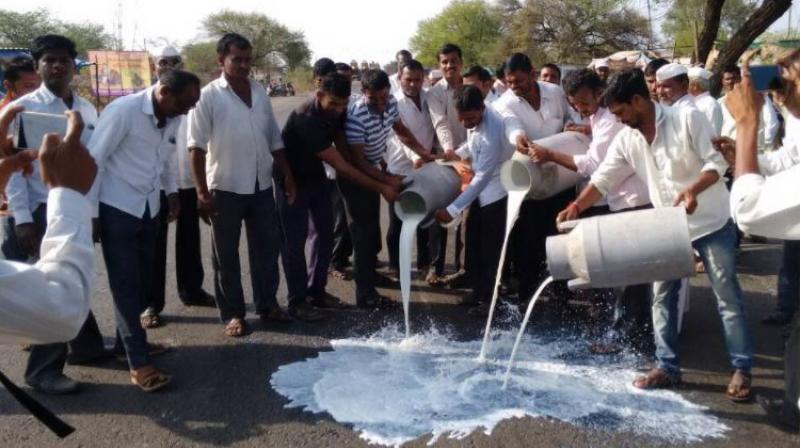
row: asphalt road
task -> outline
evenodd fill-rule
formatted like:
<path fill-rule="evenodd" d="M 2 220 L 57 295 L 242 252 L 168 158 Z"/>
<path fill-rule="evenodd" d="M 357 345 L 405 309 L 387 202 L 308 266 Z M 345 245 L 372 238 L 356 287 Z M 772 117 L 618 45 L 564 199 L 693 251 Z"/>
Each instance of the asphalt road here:
<path fill-rule="evenodd" d="M 388 322 L 401 323 L 401 311 L 367 313 L 359 311 L 329 312 L 324 323 L 262 324 L 249 314 L 254 333 L 238 341 L 224 336 L 215 309 L 183 307 L 177 299 L 174 274 L 174 259 L 171 246 L 168 261 L 166 326 L 149 332 L 150 340 L 170 342 L 176 349 L 156 359 L 156 364 L 176 376 L 171 388 L 161 393 L 146 394 L 129 384 L 126 365 L 112 360 L 95 367 L 67 367 L 66 374 L 86 384 L 81 394 L 61 397 L 38 396 L 51 408 L 79 430 L 62 442 L 31 417 L 4 390 L 0 392 L 0 447 L 182 447 L 187 446 L 296 447 L 352 447 L 367 446 L 350 427 L 339 424 L 326 414 L 312 414 L 284 407 L 286 400 L 271 389 L 268 380 L 280 365 L 298 361 L 330 348 L 328 340 L 373 332 Z M 799 446 L 800 440 L 770 427 L 757 404 L 733 405 L 722 396 L 730 374 L 715 306 L 706 278 L 697 275 L 692 281 L 692 304 L 681 338 L 685 385 L 678 391 L 693 402 L 707 406 L 732 429 L 725 439 L 694 444 L 703 447 Z M 769 312 L 774 303 L 780 246 L 776 244 L 747 245 L 739 257 L 739 271 L 755 336 L 756 367 L 754 371 L 755 391 L 771 397 L 781 397 L 783 385 L 780 330 L 759 323 Z M 549 419 L 521 418 L 502 422 L 490 437 L 479 431 L 460 441 L 441 439 L 435 446 L 513 447 L 532 446 L 584 447 L 611 446 L 667 446 L 663 443 L 631 435 L 584 429 Z M 463 308 L 454 305 L 460 293 L 429 289 L 416 282 L 416 319 L 450 325 L 461 338 L 479 338 L 483 322 L 465 316 Z M 114 331 L 114 319 L 102 255 L 98 252 L 98 270 L 92 306 L 110 345 Z M 3 371 L 22 385 L 26 353 L 14 346 L 0 347 Z M 331 280 L 330 291 L 348 302 L 354 302 L 353 283 Z M 202 226 L 207 290 L 212 292 L 209 229 Z M 281 123 L 301 98 L 274 99 L 275 110 Z M 532 331 L 544 332 L 560 325 L 555 313 L 543 313 L 547 316 Z M 246 296 L 250 297 L 248 260 L 242 256 L 242 273 Z M 428 439 L 423 437 L 407 445 L 424 447 Z M 279 299 L 285 305 L 285 282 L 279 291 Z M 391 297 L 399 298 L 398 290 L 383 290 Z M 244 238 L 240 246 L 246 254 Z"/>

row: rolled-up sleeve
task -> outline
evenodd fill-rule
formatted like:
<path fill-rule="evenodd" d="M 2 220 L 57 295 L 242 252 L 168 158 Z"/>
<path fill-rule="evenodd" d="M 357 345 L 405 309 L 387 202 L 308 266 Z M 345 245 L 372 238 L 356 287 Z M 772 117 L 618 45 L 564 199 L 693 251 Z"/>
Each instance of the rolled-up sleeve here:
<path fill-rule="evenodd" d="M 759 167 L 762 174 L 766 176 L 771 176 L 788 169 L 800 163 L 800 149 L 795 141 L 790 140 L 780 149 L 759 154 L 758 159 Z"/>
<path fill-rule="evenodd" d="M 791 169 L 767 178 L 757 174 L 747 174 L 736 179 L 732 187 L 730 200 L 732 214 L 734 219 L 741 230 L 747 233 L 782 239 L 795 240 L 800 240 L 800 195 L 795 194 L 797 189 L 800 177 L 800 165 Z"/>
<path fill-rule="evenodd" d="M 447 108 L 449 100 L 446 89 L 442 88 L 432 88 L 429 93 L 428 98 L 428 107 L 432 122 L 439 142 L 443 149 L 448 150 L 454 149 L 453 137 L 449 125 L 447 117 Z"/>
<path fill-rule="evenodd" d="M 5 189 L 5 193 L 7 197 L 10 210 L 14 219 L 16 225 L 32 223 L 33 219 L 30 207 L 27 182 L 23 174 L 19 172 L 15 172 L 10 177 Z M 38 161 L 33 162 L 38 164 Z"/>
<path fill-rule="evenodd" d="M 630 165 L 624 154 L 624 147 L 626 143 L 619 137 L 614 139 L 608 150 L 605 158 L 592 175 L 590 179 L 590 183 L 595 186 L 602 195 L 606 196 L 613 187 L 635 173 L 634 169 Z"/>
<path fill-rule="evenodd" d="M 703 166 L 701 171 L 716 171 L 721 178 L 725 175 L 729 167 L 722 154 L 713 147 L 712 138 L 714 138 L 715 134 L 709 121 L 703 113 L 698 110 L 694 109 L 687 112 L 687 118 L 688 122 L 687 126 L 689 133 L 689 144 L 691 144 L 691 148 L 703 162 Z"/>
<path fill-rule="evenodd" d="M 212 90 L 204 90 L 196 106 L 189 113 L 188 118 L 188 127 L 187 148 L 197 148 L 207 152 L 212 130 L 212 117 L 211 102 Z"/>

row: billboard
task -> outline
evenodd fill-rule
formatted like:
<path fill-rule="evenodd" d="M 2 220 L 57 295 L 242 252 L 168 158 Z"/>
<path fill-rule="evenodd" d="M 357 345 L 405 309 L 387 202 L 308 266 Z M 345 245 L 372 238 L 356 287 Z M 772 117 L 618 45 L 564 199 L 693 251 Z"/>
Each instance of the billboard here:
<path fill-rule="evenodd" d="M 139 51 L 119 51 L 89 50 L 87 59 L 90 64 L 96 64 L 97 76 L 92 78 L 92 86 L 97 96 L 122 96 L 143 90 L 150 86 L 152 80 L 150 60 L 147 52 Z"/>

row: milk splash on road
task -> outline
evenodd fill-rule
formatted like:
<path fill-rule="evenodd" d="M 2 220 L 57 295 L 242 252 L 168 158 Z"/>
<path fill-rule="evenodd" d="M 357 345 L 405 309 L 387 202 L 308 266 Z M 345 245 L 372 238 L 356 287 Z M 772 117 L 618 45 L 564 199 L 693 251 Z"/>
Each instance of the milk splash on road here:
<path fill-rule="evenodd" d="M 548 417 L 586 428 L 612 432 L 624 432 L 644 437 L 643 444 L 649 439 L 678 444 L 723 437 L 728 428 L 703 408 L 670 391 L 644 391 L 634 388 L 631 383 L 637 375 L 633 355 L 607 357 L 590 355 L 586 340 L 562 338 L 552 340 L 526 335 L 521 339 L 516 366 L 510 374 L 507 391 L 503 389 L 504 365 L 514 342 L 514 333 L 507 331 L 495 331 L 489 360 L 481 364 L 475 360 L 481 341 L 455 341 L 435 329 L 407 338 L 398 328 L 387 328 L 372 336 L 331 341 L 333 351 L 322 352 L 316 357 L 280 367 L 271 378 L 272 388 L 289 399 L 287 407 L 298 407 L 311 412 L 326 412 L 338 422 L 349 425 L 370 443 L 396 446 L 432 434 L 431 443 L 442 437 L 462 438 L 477 430 L 490 434 L 499 421 L 514 417 Z"/>

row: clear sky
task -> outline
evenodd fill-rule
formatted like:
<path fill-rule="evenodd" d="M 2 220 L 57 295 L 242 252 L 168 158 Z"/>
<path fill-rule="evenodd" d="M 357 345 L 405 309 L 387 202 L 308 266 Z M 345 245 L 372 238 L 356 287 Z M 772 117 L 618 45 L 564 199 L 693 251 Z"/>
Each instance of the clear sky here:
<path fill-rule="evenodd" d="M 201 37 L 200 22 L 205 16 L 225 8 L 245 12 L 261 12 L 282 23 L 291 29 L 303 31 L 315 58 L 326 56 L 338 61 L 348 62 L 352 59 L 385 62 L 391 61 L 397 50 L 408 47 L 409 40 L 416 30 L 419 21 L 434 16 L 448 4 L 449 0 L 225 0 L 172 1 L 168 0 L 80 0 L 76 1 L 54 0 L 18 0 L 17 5 L 24 3 L 24 10 L 46 8 L 62 20 L 75 22 L 90 21 L 104 25 L 109 33 L 114 31 L 115 18 L 121 9 L 123 43 L 127 49 L 141 49 L 145 47 L 145 38 L 149 41 L 146 48 L 151 51 L 164 46 L 166 41 L 180 46 Z M 775 30 L 786 29 L 788 22 L 788 13 L 771 28 Z M 791 23 L 795 30 L 800 26 L 800 10 L 796 6 Z M 646 15 L 646 0 L 637 0 L 633 3 Z"/>

